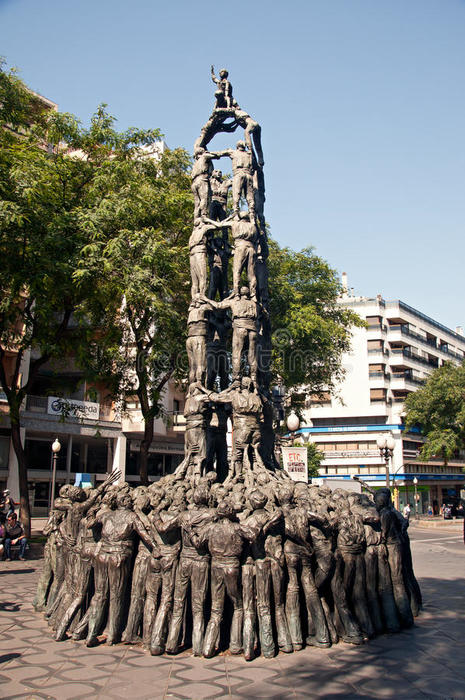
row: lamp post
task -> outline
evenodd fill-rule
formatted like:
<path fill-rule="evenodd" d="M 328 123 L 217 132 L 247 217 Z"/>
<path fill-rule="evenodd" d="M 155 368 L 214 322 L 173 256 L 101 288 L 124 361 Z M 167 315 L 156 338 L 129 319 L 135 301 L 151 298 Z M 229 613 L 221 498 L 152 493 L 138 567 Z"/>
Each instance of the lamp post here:
<path fill-rule="evenodd" d="M 392 456 L 394 449 L 395 445 L 395 441 L 391 434 L 388 436 L 382 436 L 378 437 L 377 441 L 377 445 L 380 452 L 381 457 L 385 459 L 386 481 L 386 487 L 390 489 L 390 482 L 389 461 Z"/>
<path fill-rule="evenodd" d="M 397 469 L 392 476 L 392 485 L 394 492 L 394 505 L 396 509 L 399 509 L 399 488 L 397 485 L 396 481 L 396 477 L 399 471 L 404 468 L 404 464 L 401 464 Z"/>
<path fill-rule="evenodd" d="M 50 489 L 49 496 L 49 511 L 51 510 L 53 503 L 55 491 L 56 473 L 56 467 L 57 463 L 58 455 L 61 449 L 61 444 L 57 437 L 52 445 L 52 476 Z"/>
<path fill-rule="evenodd" d="M 417 477 L 413 477 L 414 490 L 415 510 L 415 519 L 418 520 L 418 498 L 417 487 L 418 481 Z"/>

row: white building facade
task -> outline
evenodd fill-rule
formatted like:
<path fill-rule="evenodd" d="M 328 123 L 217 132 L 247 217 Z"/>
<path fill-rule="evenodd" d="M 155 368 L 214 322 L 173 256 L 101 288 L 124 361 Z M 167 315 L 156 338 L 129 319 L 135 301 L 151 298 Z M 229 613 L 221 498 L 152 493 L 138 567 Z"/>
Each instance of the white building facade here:
<path fill-rule="evenodd" d="M 379 295 L 375 298 L 349 296 L 346 291 L 340 300 L 340 304 L 358 313 L 367 324 L 367 328 L 353 328 L 352 350 L 343 357 L 345 378 L 339 387 L 337 396 L 312 397 L 308 399 L 301 431 L 303 439 L 311 439 L 324 454 L 320 475 L 327 479 L 351 479 L 355 474 L 375 487 L 386 485 L 386 462 L 381 456 L 377 443 L 379 437 L 393 437 L 395 447 L 388 463 L 390 484 L 394 487 L 396 502 L 401 508 L 407 501 L 414 504 L 415 478 L 419 513 L 425 512 L 430 504 L 436 513 L 443 502 L 458 497 L 465 486 L 464 460 L 461 454 L 444 466 L 441 460 L 424 462 L 417 460 L 423 439 L 418 432 L 406 432 L 403 422 L 405 397 L 420 386 L 433 370 L 448 360 L 458 364 L 465 358 L 465 338 L 460 329 L 453 331 L 399 300 L 386 301 Z"/>

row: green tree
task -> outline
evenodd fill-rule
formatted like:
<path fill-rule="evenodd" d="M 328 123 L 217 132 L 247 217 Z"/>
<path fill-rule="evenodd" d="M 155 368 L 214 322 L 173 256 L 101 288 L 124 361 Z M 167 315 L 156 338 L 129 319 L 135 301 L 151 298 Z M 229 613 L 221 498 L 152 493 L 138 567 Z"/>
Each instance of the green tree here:
<path fill-rule="evenodd" d="M 156 130 L 145 131 L 132 129 L 119 134 L 114 128 L 114 119 L 101 106 L 92 119 L 89 128 L 84 128 L 73 115 L 41 110 L 41 103 L 27 89 L 14 72 L 7 72 L 2 65 L 0 72 L 0 253 L 2 261 L 0 272 L 0 383 L 8 401 L 13 445 L 18 460 L 21 514 L 26 530 L 30 529 L 26 458 L 20 436 L 22 404 L 43 365 L 68 353 L 76 354 L 96 332 L 89 322 L 89 308 L 96 312 L 100 304 L 98 279 L 88 274 L 85 281 L 76 280 L 74 273 L 80 266 L 83 251 L 97 233 L 116 236 L 120 229 L 120 213 L 128 199 L 133 198 L 137 162 L 147 156 L 144 148 L 158 140 L 161 134 Z M 24 365 L 32 349 L 28 375 L 21 377 Z"/>
<path fill-rule="evenodd" d="M 120 228 L 116 235 L 103 231 L 96 232 L 91 244 L 84 249 L 80 267 L 75 276 L 81 285 L 97 277 L 105 302 L 105 314 L 101 332 L 94 337 L 82 360 L 83 365 L 97 377 L 104 380 L 124 413 L 128 399 L 137 396 L 144 423 L 144 433 L 140 449 L 140 476 L 142 484 L 148 483 L 148 456 L 154 433 L 154 419 L 162 416 L 162 394 L 171 377 L 184 377 L 186 368 L 184 354 L 187 312 L 190 298 L 188 241 L 192 226 L 193 203 L 188 172 L 190 161 L 185 150 L 164 151 L 160 157 L 142 159 L 137 165 L 137 176 L 132 182 L 133 194 L 120 209 Z M 101 318 L 101 311 L 97 307 L 96 322 Z"/>
<path fill-rule="evenodd" d="M 419 427 L 422 434 L 426 439 L 421 451 L 421 458 L 428 459 L 435 457 L 442 457 L 445 465 L 454 456 L 457 451 L 465 447 L 465 364 L 458 366 L 448 362 L 432 372 L 422 387 L 408 396 L 405 404 L 406 412 L 406 428 Z"/>
<path fill-rule="evenodd" d="M 321 463 L 324 459 L 324 454 L 319 450 L 315 444 L 310 442 L 307 444 L 308 462 L 308 474 L 310 478 L 315 477 L 319 477 L 320 475 L 319 468 L 320 470 Z"/>
<path fill-rule="evenodd" d="M 270 240 L 269 275 L 272 333 L 273 337 L 273 372 L 291 392 L 303 391 L 307 394 L 320 394 L 327 391 L 333 392 L 337 383 L 344 376 L 341 364 L 342 354 L 350 349 L 351 326 L 364 326 L 363 322 L 358 315 L 336 303 L 342 287 L 335 272 L 326 261 L 314 254 L 313 249 L 309 247 L 297 253 L 286 247 L 281 249 L 275 241 Z"/>

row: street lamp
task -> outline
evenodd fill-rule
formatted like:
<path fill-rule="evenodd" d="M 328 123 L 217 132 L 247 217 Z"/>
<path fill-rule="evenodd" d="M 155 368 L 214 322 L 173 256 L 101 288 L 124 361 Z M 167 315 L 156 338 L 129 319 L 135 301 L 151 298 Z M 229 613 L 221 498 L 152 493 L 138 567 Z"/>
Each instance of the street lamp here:
<path fill-rule="evenodd" d="M 415 492 L 414 494 L 415 504 L 415 519 L 418 520 L 418 495 L 417 490 L 418 480 L 416 476 L 413 479 L 414 488 Z"/>
<path fill-rule="evenodd" d="M 401 464 L 396 470 L 392 476 L 392 486 L 394 490 L 394 505 L 396 509 L 399 509 L 399 488 L 397 485 L 396 481 L 396 477 L 399 471 L 404 468 L 404 464 Z"/>
<path fill-rule="evenodd" d="M 293 408 L 286 420 L 287 427 L 291 434 L 291 439 L 293 444 L 295 437 L 295 432 L 299 429 L 300 425 L 300 420 Z"/>
<path fill-rule="evenodd" d="M 57 437 L 52 445 L 52 474 L 51 485 L 49 495 L 49 510 L 51 510 L 53 503 L 55 491 L 56 473 L 56 467 L 57 463 L 58 455 L 61 449 L 61 444 Z"/>
<path fill-rule="evenodd" d="M 377 440 L 377 445 L 380 452 L 381 457 L 385 459 L 386 481 L 386 487 L 390 488 L 389 460 L 392 456 L 394 449 L 395 445 L 395 441 L 391 434 L 388 437 L 384 436 L 379 436 Z"/>

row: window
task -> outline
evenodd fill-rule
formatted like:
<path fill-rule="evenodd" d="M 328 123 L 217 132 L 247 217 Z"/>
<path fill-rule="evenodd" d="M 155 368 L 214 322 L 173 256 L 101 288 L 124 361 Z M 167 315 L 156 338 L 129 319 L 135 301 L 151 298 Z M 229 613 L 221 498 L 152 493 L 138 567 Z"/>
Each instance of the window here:
<path fill-rule="evenodd" d="M 370 403 L 386 402 L 386 389 L 370 389 Z"/>
<path fill-rule="evenodd" d="M 321 394 L 314 394 L 310 396 L 310 404 L 317 404 L 322 405 L 327 404 L 331 404 L 331 397 L 329 393 L 330 392 L 324 392 Z"/>
<path fill-rule="evenodd" d="M 381 324 L 382 320 L 380 316 L 368 316 L 367 315 L 366 320 L 368 327 L 368 331 L 373 330 L 380 330 L 381 328 Z"/>

